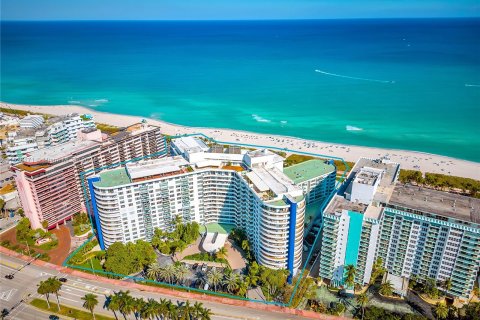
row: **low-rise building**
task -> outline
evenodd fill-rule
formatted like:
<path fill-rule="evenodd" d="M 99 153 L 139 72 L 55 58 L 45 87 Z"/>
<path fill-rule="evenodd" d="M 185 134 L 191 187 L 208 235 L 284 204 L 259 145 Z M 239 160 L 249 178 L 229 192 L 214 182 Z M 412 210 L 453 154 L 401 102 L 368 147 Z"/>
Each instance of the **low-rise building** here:
<path fill-rule="evenodd" d="M 19 122 L 20 127 L 26 129 L 34 129 L 41 126 L 45 122 L 43 116 L 41 115 L 28 115 L 24 117 L 23 117 Z"/>

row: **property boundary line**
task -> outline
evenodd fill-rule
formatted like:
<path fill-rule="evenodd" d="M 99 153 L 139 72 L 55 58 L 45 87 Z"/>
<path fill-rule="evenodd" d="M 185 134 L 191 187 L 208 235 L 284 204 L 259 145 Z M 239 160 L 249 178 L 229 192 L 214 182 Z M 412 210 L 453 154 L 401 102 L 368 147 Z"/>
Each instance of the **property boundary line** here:
<path fill-rule="evenodd" d="M 230 294 L 172 284 L 164 282 L 141 278 L 135 276 L 125 275 L 73 265 L 68 263 L 70 259 L 92 239 L 98 235 L 93 223 L 87 192 L 85 185 L 85 175 L 90 173 L 121 166 L 125 164 L 163 155 L 169 155 L 168 149 L 167 137 L 171 140 L 177 139 L 182 137 L 199 136 L 216 144 L 234 145 L 243 147 L 262 148 L 311 156 L 326 159 L 340 160 L 344 165 L 345 169 L 341 177 L 336 182 L 333 190 L 322 203 L 312 220 L 313 222 L 321 214 L 327 205 L 337 192 L 350 168 L 343 158 L 334 156 L 277 147 L 216 140 L 202 133 L 194 133 L 171 136 L 164 136 L 164 141 L 165 151 L 131 159 L 125 161 L 80 172 L 81 185 L 93 235 L 88 239 L 78 248 L 70 254 L 61 265 L 79 270 L 92 272 L 119 277 L 123 279 L 127 278 L 142 282 L 152 283 L 172 288 L 201 293 L 205 293 L 222 297 L 271 305 L 275 305 L 283 307 L 290 307 L 296 292 L 305 272 L 307 265 L 311 258 L 313 251 L 319 240 L 323 225 L 323 218 L 319 229 L 306 259 L 300 273 L 297 272 L 297 279 L 288 303 L 284 303 L 275 301 L 267 301 L 243 297 Z"/>

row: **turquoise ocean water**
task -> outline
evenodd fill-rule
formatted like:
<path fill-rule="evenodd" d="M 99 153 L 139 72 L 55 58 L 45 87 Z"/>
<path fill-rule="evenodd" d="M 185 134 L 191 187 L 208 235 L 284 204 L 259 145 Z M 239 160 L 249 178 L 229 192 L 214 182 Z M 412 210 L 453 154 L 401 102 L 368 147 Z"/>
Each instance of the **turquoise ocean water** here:
<path fill-rule="evenodd" d="M 28 104 L 79 104 L 101 111 L 150 117 L 184 125 L 219 127 L 293 136 L 331 142 L 422 151 L 480 162 L 480 19 L 433 19 L 429 20 L 361 20 L 166 22 L 1 22 L 1 101 Z"/>

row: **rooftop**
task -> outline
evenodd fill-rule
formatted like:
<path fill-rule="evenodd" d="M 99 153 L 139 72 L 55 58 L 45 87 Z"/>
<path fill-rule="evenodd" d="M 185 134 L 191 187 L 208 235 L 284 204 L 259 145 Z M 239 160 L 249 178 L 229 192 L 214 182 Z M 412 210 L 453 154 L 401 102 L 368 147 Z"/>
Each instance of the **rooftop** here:
<path fill-rule="evenodd" d="M 73 140 L 66 143 L 56 145 L 38 150 L 32 151 L 25 155 L 24 162 L 37 162 L 42 160 L 49 161 L 53 161 L 65 158 L 77 153 L 81 150 L 98 144 L 98 142 L 86 140 Z"/>
<path fill-rule="evenodd" d="M 95 186 L 104 188 L 127 184 L 131 183 L 131 181 L 127 173 L 125 168 L 118 168 L 120 169 L 116 169 L 104 171 L 99 174 L 100 178 L 100 181 L 93 183 L 96 185 Z"/>
<path fill-rule="evenodd" d="M 324 212 L 324 213 L 333 214 L 337 212 L 341 212 L 343 210 L 352 211 L 360 213 L 364 213 L 367 208 L 367 205 L 361 204 L 363 203 L 352 202 L 344 198 L 343 196 L 339 195 L 335 195 L 331 200 L 327 206 Z"/>
<path fill-rule="evenodd" d="M 175 146 L 180 152 L 181 153 L 185 153 L 183 152 L 187 151 L 191 153 L 195 152 L 199 152 L 208 150 L 208 146 L 201 140 L 200 139 L 189 136 L 190 137 L 182 137 L 172 140 L 172 142 Z"/>
<path fill-rule="evenodd" d="M 371 175 L 371 173 L 381 173 L 383 170 L 383 175 L 378 185 L 375 193 L 372 199 L 378 202 L 387 203 L 391 196 L 399 169 L 399 164 L 387 160 L 377 159 L 360 158 L 352 169 L 347 179 L 339 190 L 338 194 L 333 197 L 325 209 L 325 213 L 331 214 L 345 210 L 352 211 L 365 214 L 366 217 L 374 218 L 374 219 L 378 218 L 380 211 L 374 208 L 367 210 L 367 205 L 357 202 L 353 202 L 345 198 L 345 192 L 352 181 L 356 181 L 359 179 L 363 179 L 369 183 L 374 183 L 376 174 Z"/>
<path fill-rule="evenodd" d="M 182 168 L 188 166 L 189 164 L 184 158 L 180 156 L 174 157 L 168 157 L 159 159 L 147 160 L 127 164 L 126 168 L 131 179 L 134 180 L 144 178 L 154 178 L 167 175 L 170 173 L 175 173 L 182 170 Z"/>
<path fill-rule="evenodd" d="M 217 232 L 223 234 L 229 234 L 235 227 L 235 225 L 227 224 L 221 223 L 223 224 L 217 223 L 209 223 L 205 225 L 207 232 L 211 232 L 213 233 Z"/>
<path fill-rule="evenodd" d="M 376 159 L 360 158 L 355 165 L 352 170 L 347 181 L 351 181 L 351 177 L 354 177 L 356 179 L 357 174 L 368 171 L 383 170 L 384 172 L 373 199 L 379 202 L 387 203 L 393 191 L 396 179 L 400 169 L 400 164 L 383 159 Z"/>
<path fill-rule="evenodd" d="M 480 224 L 480 199 L 440 191 L 409 185 L 397 184 L 390 199 L 389 204 L 395 206 L 403 207 L 434 214 L 456 219 Z"/>
<path fill-rule="evenodd" d="M 313 159 L 288 167 L 283 170 L 284 174 L 292 180 L 294 184 L 298 184 L 303 182 L 314 178 L 320 176 L 333 172 L 335 169 L 334 165 L 326 164 L 323 160 Z"/>
<path fill-rule="evenodd" d="M 377 182 L 377 179 L 381 178 L 383 170 L 364 167 L 359 170 L 355 177 L 355 182 L 360 184 L 364 184 L 372 186 Z"/>

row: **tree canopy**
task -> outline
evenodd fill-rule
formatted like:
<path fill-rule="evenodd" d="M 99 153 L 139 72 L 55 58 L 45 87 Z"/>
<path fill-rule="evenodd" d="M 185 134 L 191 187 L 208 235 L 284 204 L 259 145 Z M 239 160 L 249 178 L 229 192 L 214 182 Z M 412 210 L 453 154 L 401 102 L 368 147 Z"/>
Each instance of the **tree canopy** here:
<path fill-rule="evenodd" d="M 138 272 L 145 268 L 156 260 L 156 255 L 151 245 L 147 241 L 139 240 L 134 243 L 130 242 L 126 244 L 119 242 L 113 243 L 106 251 L 104 267 L 106 271 L 123 275 L 127 275 Z"/>

